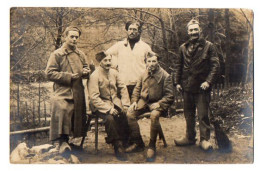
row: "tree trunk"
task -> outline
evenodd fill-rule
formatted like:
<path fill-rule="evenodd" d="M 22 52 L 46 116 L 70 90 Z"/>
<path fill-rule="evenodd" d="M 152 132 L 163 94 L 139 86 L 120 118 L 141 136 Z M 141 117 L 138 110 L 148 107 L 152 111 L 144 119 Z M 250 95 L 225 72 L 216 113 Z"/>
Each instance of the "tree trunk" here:
<path fill-rule="evenodd" d="M 168 61 L 169 60 L 168 47 L 167 38 L 166 34 L 165 25 L 164 21 L 163 21 L 160 9 L 158 9 L 159 14 L 160 18 L 159 19 L 161 26 L 162 29 L 160 30 L 162 31 L 163 43 L 164 47 L 163 45 L 165 52 L 166 50 L 166 60 Z"/>
<path fill-rule="evenodd" d="M 40 126 L 40 121 L 41 117 L 40 108 L 41 107 L 40 103 L 41 95 L 41 90 L 40 92 L 41 87 L 40 84 L 41 86 L 40 80 L 39 78 L 38 94 L 38 118 L 39 124 Z"/>
<path fill-rule="evenodd" d="M 214 19 L 214 9 L 209 9 L 208 16 L 209 25 L 208 23 L 209 34 L 209 38 L 208 38 L 210 42 L 214 43 L 214 27 L 215 29 L 214 22 L 215 24 Z"/>
<path fill-rule="evenodd" d="M 61 47 L 62 41 L 61 43 L 62 34 L 63 20 L 64 8 L 59 8 L 60 10 L 61 11 L 57 10 L 58 16 L 57 23 L 58 29 L 58 33 L 55 46 L 55 49 L 57 49 Z"/>
<path fill-rule="evenodd" d="M 225 16 L 226 32 L 226 48 L 225 65 L 225 88 L 229 87 L 228 86 L 229 81 L 230 82 L 229 76 L 230 72 L 230 56 L 231 58 L 230 51 L 230 28 L 229 13 L 229 9 L 225 9 Z"/>

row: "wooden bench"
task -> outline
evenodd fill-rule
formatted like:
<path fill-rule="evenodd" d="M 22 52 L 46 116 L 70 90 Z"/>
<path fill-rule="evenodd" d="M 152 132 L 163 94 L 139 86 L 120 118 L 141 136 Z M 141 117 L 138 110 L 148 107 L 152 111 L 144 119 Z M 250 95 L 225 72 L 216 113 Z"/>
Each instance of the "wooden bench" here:
<path fill-rule="evenodd" d="M 89 117 L 87 123 L 87 128 L 92 125 L 94 124 L 91 124 L 91 120 L 92 120 L 94 116 L 95 121 L 94 119 L 95 133 L 95 153 L 98 153 L 98 128 L 99 124 L 103 124 L 106 122 L 102 119 L 99 119 L 99 117 L 95 115 L 89 115 Z M 166 142 L 164 134 L 162 129 L 160 125 L 159 130 L 159 139 L 163 141 L 164 145 L 164 147 L 167 147 L 167 142 Z M 139 116 L 138 115 L 138 119 L 140 119 L 145 118 L 143 117 L 149 118 L 151 113 L 149 112 L 147 112 L 143 114 Z M 81 146 L 82 148 L 85 138 L 84 136 L 81 142 Z"/>

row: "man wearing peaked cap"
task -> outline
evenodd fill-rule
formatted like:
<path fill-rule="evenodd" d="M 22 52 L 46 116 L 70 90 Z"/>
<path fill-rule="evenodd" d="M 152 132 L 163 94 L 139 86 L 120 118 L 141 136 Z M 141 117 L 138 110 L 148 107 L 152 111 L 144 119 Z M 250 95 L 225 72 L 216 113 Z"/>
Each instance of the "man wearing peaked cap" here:
<path fill-rule="evenodd" d="M 46 71 L 47 78 L 54 83 L 53 90 L 54 88 L 54 95 L 52 101 L 52 108 L 50 128 L 50 141 L 59 141 L 59 152 L 62 154 L 71 151 L 71 148 L 68 143 L 70 135 L 74 137 L 81 137 L 85 136 L 86 108 L 84 91 L 84 87 L 82 83 L 82 79 L 89 77 L 90 70 L 86 61 L 86 57 L 84 53 L 77 48 L 77 43 L 80 36 L 82 32 L 76 27 L 67 27 L 64 33 L 65 41 L 62 46 L 62 47 L 56 50 L 51 54 L 47 64 Z"/>
<path fill-rule="evenodd" d="M 121 78 L 118 74 L 118 71 L 112 68 L 111 67 L 111 56 L 109 55 L 107 56 L 104 52 L 96 53 L 96 59 L 100 65 L 91 75 L 89 80 L 88 85 L 90 100 L 90 104 L 92 112 L 97 116 L 105 120 L 105 128 L 107 135 L 106 139 L 106 143 L 113 145 L 116 157 L 120 160 L 126 160 L 127 158 L 124 152 L 124 147 L 127 143 L 128 139 L 128 126 L 126 117 L 125 113 L 126 113 L 130 105 L 130 101 L 126 86 Z M 118 97 L 118 92 L 121 97 Z"/>
<path fill-rule="evenodd" d="M 199 123 L 200 137 L 200 147 L 204 150 L 208 150 L 213 148 L 209 140 L 210 138 L 210 124 L 208 114 L 209 105 L 211 88 L 215 81 L 219 70 L 219 60 L 215 46 L 210 42 L 201 37 L 201 29 L 197 20 L 193 19 L 187 24 L 187 32 L 189 36 L 189 40 L 180 46 L 179 53 L 179 58 L 175 65 L 175 73 L 173 76 L 173 82 L 177 90 L 178 91 L 183 93 L 184 101 L 184 114 L 186 121 L 186 135 L 182 138 L 174 140 L 177 146 L 192 145 L 196 143 L 195 118 L 196 108 L 197 110 Z"/>
<path fill-rule="evenodd" d="M 112 56 L 112 67 L 113 67 L 119 71 L 119 74 L 122 78 L 127 86 L 128 91 L 130 98 L 131 96 L 134 88 L 137 82 L 138 78 L 145 70 L 146 69 L 145 60 L 149 52 L 152 52 L 150 46 L 143 41 L 142 42 L 141 35 L 141 29 L 142 25 L 139 22 L 135 21 L 130 21 L 125 24 L 125 28 L 127 32 L 127 38 L 126 38 L 122 41 L 120 41 L 116 43 L 106 51 L 106 54 Z"/>

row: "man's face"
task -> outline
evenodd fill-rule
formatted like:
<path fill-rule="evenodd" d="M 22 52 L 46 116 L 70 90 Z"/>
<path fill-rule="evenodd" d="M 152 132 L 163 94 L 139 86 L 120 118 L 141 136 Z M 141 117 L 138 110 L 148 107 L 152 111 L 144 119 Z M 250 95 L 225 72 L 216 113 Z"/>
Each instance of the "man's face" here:
<path fill-rule="evenodd" d="M 77 31 L 68 31 L 68 34 L 65 39 L 65 43 L 66 43 L 70 46 L 75 47 L 77 44 L 77 42 L 79 38 L 79 32 Z"/>
<path fill-rule="evenodd" d="M 138 37 L 140 34 L 138 29 L 138 25 L 136 24 L 131 24 L 128 28 L 127 35 L 128 33 L 128 38 L 130 39 L 134 39 Z"/>
<path fill-rule="evenodd" d="M 108 56 L 103 59 L 102 60 L 100 63 L 100 66 L 107 70 L 109 70 L 111 66 L 111 56 Z"/>
<path fill-rule="evenodd" d="M 159 64 L 156 56 L 152 56 L 154 57 L 147 58 L 146 65 L 149 71 L 154 71 L 158 68 Z"/>
<path fill-rule="evenodd" d="M 200 33 L 201 32 L 200 28 L 198 24 L 191 24 L 193 25 L 189 25 L 188 28 L 188 35 L 190 36 L 190 40 L 195 40 L 199 39 Z"/>

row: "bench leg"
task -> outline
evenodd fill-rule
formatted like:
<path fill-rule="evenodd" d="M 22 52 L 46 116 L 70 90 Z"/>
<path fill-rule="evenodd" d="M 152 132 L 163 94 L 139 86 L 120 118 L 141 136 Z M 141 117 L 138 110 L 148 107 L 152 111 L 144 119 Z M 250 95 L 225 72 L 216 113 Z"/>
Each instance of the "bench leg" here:
<path fill-rule="evenodd" d="M 96 116 L 95 119 L 95 152 L 98 153 L 98 116 Z"/>
<path fill-rule="evenodd" d="M 168 146 L 164 136 L 164 134 L 162 130 L 161 125 L 159 127 L 159 139 L 162 139 L 164 144 L 164 147 L 167 147 Z"/>

